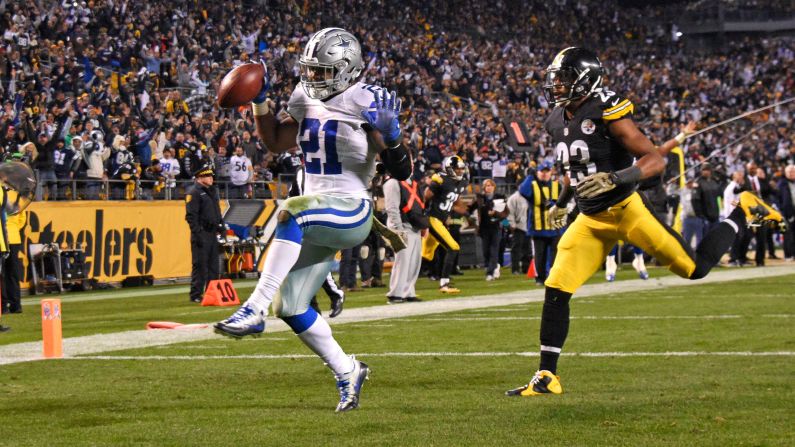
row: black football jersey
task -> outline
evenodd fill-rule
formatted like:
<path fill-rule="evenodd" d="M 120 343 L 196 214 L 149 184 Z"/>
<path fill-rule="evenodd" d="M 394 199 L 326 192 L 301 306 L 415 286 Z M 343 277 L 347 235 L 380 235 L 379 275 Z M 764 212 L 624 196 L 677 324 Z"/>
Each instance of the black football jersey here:
<path fill-rule="evenodd" d="M 434 194 L 428 206 L 430 216 L 434 217 L 442 221 L 446 220 L 454 204 L 464 192 L 468 182 L 466 179 L 457 180 L 447 175 L 434 174 L 431 179 L 431 183 L 429 187 Z"/>
<path fill-rule="evenodd" d="M 577 110 L 571 120 L 566 119 L 563 107 L 556 107 L 545 122 L 545 128 L 552 138 L 559 170 L 568 174 L 574 187 L 586 177 L 597 172 L 614 172 L 631 166 L 635 157 L 610 136 L 607 127 L 610 122 L 631 117 L 634 111 L 634 106 L 631 101 L 608 90 L 600 89 L 593 93 Z M 579 209 L 585 214 L 594 214 L 602 211 L 628 197 L 635 190 L 636 184 L 618 186 L 613 190 L 593 198 L 585 199 L 576 196 Z"/>

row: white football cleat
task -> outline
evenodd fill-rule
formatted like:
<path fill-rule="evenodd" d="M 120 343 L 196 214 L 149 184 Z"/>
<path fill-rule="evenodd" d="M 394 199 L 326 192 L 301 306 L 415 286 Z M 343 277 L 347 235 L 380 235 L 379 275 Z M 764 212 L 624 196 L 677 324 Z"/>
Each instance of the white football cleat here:
<path fill-rule="evenodd" d="M 354 370 L 337 378 L 337 386 L 340 396 L 340 401 L 337 406 L 335 412 L 343 412 L 352 410 L 358 408 L 359 404 L 359 398 L 362 386 L 365 380 L 369 379 L 369 374 L 370 370 L 368 365 L 355 359 L 354 355 L 350 355 L 354 365 Z"/>

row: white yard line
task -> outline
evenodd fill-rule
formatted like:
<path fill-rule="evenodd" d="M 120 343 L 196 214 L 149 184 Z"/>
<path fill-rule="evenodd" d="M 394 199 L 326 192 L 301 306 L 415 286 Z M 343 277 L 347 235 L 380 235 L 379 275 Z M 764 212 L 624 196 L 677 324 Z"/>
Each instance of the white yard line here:
<path fill-rule="evenodd" d="M 717 356 L 731 357 L 760 356 L 790 357 L 795 356 L 795 351 L 766 351 L 762 352 L 746 351 L 670 351 L 666 352 L 566 352 L 566 357 L 591 357 L 595 358 L 610 357 L 684 357 Z M 249 355 L 153 355 L 136 356 L 122 355 L 117 356 L 107 355 L 96 355 L 73 357 L 66 358 L 72 360 L 127 360 L 144 361 L 167 360 L 215 360 L 248 359 L 317 359 L 315 354 L 253 354 Z M 384 353 L 356 353 L 360 358 L 383 357 L 504 357 L 509 356 L 532 357 L 539 357 L 539 352 L 386 352 Z"/>
<path fill-rule="evenodd" d="M 526 290 L 502 294 L 448 299 L 396 305 L 385 305 L 345 310 L 343 314 L 328 322 L 332 325 L 407 317 L 529 303 L 543 301 L 544 290 L 539 287 Z M 65 357 L 95 354 L 112 351 L 150 347 L 219 338 L 210 328 L 190 330 L 142 330 L 66 338 L 63 349 Z M 648 290 L 656 290 L 676 286 L 689 286 L 743 279 L 770 278 L 783 275 L 795 274 L 795 265 L 753 269 L 716 271 L 700 281 L 691 281 L 674 276 L 643 280 L 628 280 L 610 283 L 602 283 L 583 286 L 575 296 L 582 297 Z M 0 365 L 37 360 L 41 360 L 41 343 L 37 341 L 0 346 Z M 289 331 L 289 327 L 280 320 L 271 318 L 267 324 L 267 333 Z M 742 272 L 742 278 L 737 277 Z M 155 290 L 149 293 L 160 292 Z"/>
<path fill-rule="evenodd" d="M 573 316 L 569 318 L 572 320 L 684 320 L 692 319 L 697 320 L 724 319 L 736 319 L 748 317 L 766 317 L 763 315 L 687 315 L 678 316 L 674 315 L 666 316 L 640 315 L 632 315 L 628 316 Z M 540 320 L 541 316 L 535 316 L 523 317 L 519 316 L 513 317 L 498 317 L 482 316 L 472 315 L 474 316 L 429 318 L 415 319 L 408 318 L 400 320 L 406 322 L 446 321 L 525 321 Z"/>

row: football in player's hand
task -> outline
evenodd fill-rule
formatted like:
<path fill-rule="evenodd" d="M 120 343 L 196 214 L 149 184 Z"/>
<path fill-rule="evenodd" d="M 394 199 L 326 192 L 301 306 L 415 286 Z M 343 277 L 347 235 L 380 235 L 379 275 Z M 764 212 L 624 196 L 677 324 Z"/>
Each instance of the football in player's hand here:
<path fill-rule="evenodd" d="M 231 108 L 247 104 L 255 98 L 262 88 L 263 78 L 265 74 L 263 66 L 258 63 L 246 63 L 235 68 L 225 75 L 220 85 L 217 96 L 218 105 L 223 108 Z"/>

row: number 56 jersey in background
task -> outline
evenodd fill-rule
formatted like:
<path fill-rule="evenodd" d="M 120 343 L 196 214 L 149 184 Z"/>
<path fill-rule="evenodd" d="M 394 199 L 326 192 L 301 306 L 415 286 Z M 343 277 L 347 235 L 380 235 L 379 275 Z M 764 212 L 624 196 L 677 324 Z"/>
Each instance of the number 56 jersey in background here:
<path fill-rule="evenodd" d="M 572 186 L 575 186 L 586 177 L 597 172 L 614 172 L 631 166 L 634 160 L 633 156 L 615 140 L 610 135 L 608 129 L 609 122 L 632 117 L 634 106 L 632 102 L 608 90 L 600 89 L 592 94 L 576 111 L 571 119 L 567 119 L 564 107 L 555 107 L 545 122 L 546 131 L 551 135 L 559 168 L 570 176 Z M 585 214 L 594 214 L 604 210 L 629 196 L 635 189 L 635 185 L 621 185 L 606 193 L 590 199 L 577 198 L 578 208 Z"/>
<path fill-rule="evenodd" d="M 326 194 L 345 197 L 368 198 L 367 188 L 374 172 L 376 148 L 369 145 L 366 131 L 361 127 L 365 122 L 361 115 L 362 110 L 374 111 L 374 94 L 381 88 L 357 82 L 341 93 L 323 101 L 309 98 L 300 84 L 296 86 L 289 101 L 287 111 L 299 124 L 297 143 L 305 156 L 305 187 L 304 194 Z"/>

